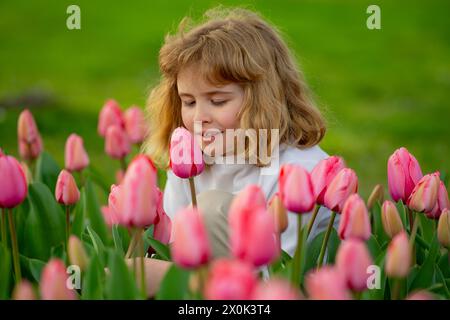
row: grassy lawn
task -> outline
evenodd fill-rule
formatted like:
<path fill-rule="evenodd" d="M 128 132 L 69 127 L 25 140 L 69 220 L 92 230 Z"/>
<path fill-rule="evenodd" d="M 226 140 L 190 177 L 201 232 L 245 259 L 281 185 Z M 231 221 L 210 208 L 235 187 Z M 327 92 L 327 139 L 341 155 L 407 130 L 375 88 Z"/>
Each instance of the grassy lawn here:
<path fill-rule="evenodd" d="M 333 1 L 329 0 L 309 1 L 141 1 L 120 2 L 100 1 L 52 1 L 24 2 L 7 0 L 0 2 L 0 104 L 0 147 L 17 155 L 16 126 L 18 114 L 25 105 L 5 107 L 5 102 L 34 90 L 48 94 L 50 98 L 32 109 L 44 140 L 45 148 L 63 165 L 64 142 L 70 133 L 75 132 L 83 136 L 93 164 L 112 182 L 119 163 L 110 159 L 103 153 L 103 141 L 97 134 L 97 114 L 106 98 L 114 97 L 124 108 L 134 103 L 143 106 L 149 90 L 158 80 L 157 55 L 165 34 L 174 28 L 182 17 L 188 14 L 198 17 L 204 10 L 220 3 L 226 5 L 243 5 L 257 10 L 281 29 L 294 51 L 319 104 L 329 123 L 328 133 L 320 146 L 329 153 L 342 155 L 359 176 L 362 196 L 367 196 L 375 182 L 386 184 L 386 160 L 397 147 L 405 146 L 418 158 L 424 172 L 439 170 L 448 171 L 450 163 L 449 129 L 450 109 L 449 95 L 450 89 L 450 1 L 375 1 L 381 8 L 382 30 L 370 30 L 366 28 L 366 8 L 374 1 Z M 70 31 L 66 27 L 66 8 L 71 4 L 78 4 L 81 9 L 81 30 Z"/>

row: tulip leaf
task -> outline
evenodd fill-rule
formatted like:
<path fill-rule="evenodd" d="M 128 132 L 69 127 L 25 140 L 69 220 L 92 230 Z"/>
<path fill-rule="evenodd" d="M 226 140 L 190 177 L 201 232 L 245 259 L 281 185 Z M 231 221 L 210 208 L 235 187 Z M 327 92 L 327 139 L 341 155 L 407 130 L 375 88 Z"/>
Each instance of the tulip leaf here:
<path fill-rule="evenodd" d="M 87 269 L 85 274 L 83 278 L 84 280 L 82 290 L 82 299 L 87 300 L 99 300 L 103 299 L 104 273 L 104 269 L 103 269 L 98 256 L 94 253 L 91 258 Z"/>
<path fill-rule="evenodd" d="M 0 243 L 0 300 L 8 299 L 10 290 L 10 286 L 12 282 L 12 272 L 11 274 L 12 266 L 12 260 L 11 255 L 9 251 L 6 246 L 2 243 Z"/>
<path fill-rule="evenodd" d="M 87 225 L 86 230 L 90 238 L 96 254 L 100 257 L 100 259 L 104 264 L 105 258 L 105 247 L 102 241 L 96 232 L 89 226 L 88 227 Z"/>
<path fill-rule="evenodd" d="M 46 185 L 51 191 L 55 191 L 56 182 L 61 169 L 57 163 L 47 151 L 43 151 L 37 160 L 35 176 L 35 180 L 41 182 Z"/>
<path fill-rule="evenodd" d="M 73 218 L 72 224 L 71 227 L 71 233 L 81 239 L 81 235 L 84 229 L 85 213 L 86 209 L 86 197 L 84 188 L 83 187 L 80 191 L 80 198 L 76 206 L 72 212 Z"/>
<path fill-rule="evenodd" d="M 120 226 L 118 225 L 113 225 L 112 228 L 112 232 L 115 249 L 119 251 L 122 255 L 125 255 L 125 252 L 124 247 L 122 242 L 122 238 L 119 231 Z"/>
<path fill-rule="evenodd" d="M 450 278 L 450 263 L 449 253 L 445 254 L 443 254 L 439 260 L 438 264 L 440 269 L 442 272 L 444 277 L 446 278 Z"/>
<path fill-rule="evenodd" d="M 97 185 L 107 194 L 109 194 L 111 185 L 112 184 L 107 182 L 105 177 L 92 165 L 91 165 L 86 169 L 87 171 L 90 179 Z"/>
<path fill-rule="evenodd" d="M 378 257 L 382 250 L 381 251 L 381 247 L 376 238 L 373 234 L 372 234 L 368 240 L 367 242 L 367 246 L 370 252 L 372 257 Z"/>
<path fill-rule="evenodd" d="M 156 296 L 156 299 L 161 300 L 175 300 L 186 299 L 188 294 L 188 288 L 189 282 L 190 272 L 177 266 L 176 264 L 172 264 L 161 283 L 160 288 Z"/>
<path fill-rule="evenodd" d="M 40 279 L 41 273 L 46 263 L 43 261 L 36 259 L 31 258 L 21 255 L 20 254 L 20 259 L 21 269 L 24 273 L 23 276 L 30 279 L 33 278 L 35 282 L 39 283 Z"/>
<path fill-rule="evenodd" d="M 334 264 L 335 259 L 338 247 L 339 247 L 340 243 L 340 239 L 335 228 L 334 227 L 331 231 L 329 240 L 327 248 L 327 260 L 328 264 Z"/>
<path fill-rule="evenodd" d="M 317 235 L 314 239 L 309 242 L 307 247 L 306 254 L 306 261 L 304 269 L 303 269 L 305 274 L 311 269 L 315 267 L 317 263 L 318 258 L 320 254 L 320 251 L 322 244 L 326 231 L 326 230 Z"/>
<path fill-rule="evenodd" d="M 431 283 L 433 278 L 434 272 L 434 265 L 439 253 L 439 244 L 437 240 L 437 235 L 435 234 L 429 251 L 425 261 L 415 277 L 412 281 L 409 291 L 419 288 L 426 289 Z"/>
<path fill-rule="evenodd" d="M 439 283 L 443 284 L 442 285 L 441 293 L 448 299 L 450 298 L 450 292 L 449 287 L 446 282 L 445 279 L 445 278 L 439 266 L 435 265 L 435 274 Z"/>
<path fill-rule="evenodd" d="M 85 214 L 84 214 L 88 221 L 88 223 L 92 228 L 98 235 L 103 242 L 103 243 L 107 243 L 107 228 L 104 219 L 100 210 L 100 206 L 99 205 L 97 196 L 96 191 L 91 181 L 88 178 L 85 183 L 85 194 L 86 198 L 85 207 Z"/>
<path fill-rule="evenodd" d="M 419 215 L 422 238 L 428 243 L 431 243 L 434 233 L 437 228 L 437 226 L 435 226 L 436 220 L 430 219 L 424 214 L 420 213 L 415 213 Z"/>
<path fill-rule="evenodd" d="M 170 261 L 171 259 L 171 255 L 169 246 L 164 244 L 150 236 L 151 235 L 146 234 L 145 241 L 148 241 L 150 245 L 162 259 L 163 260 Z"/>
<path fill-rule="evenodd" d="M 384 228 L 382 222 L 382 218 L 381 207 L 379 203 L 377 203 L 379 202 L 375 203 L 372 209 L 373 220 L 372 233 L 376 238 L 378 243 L 381 244 L 389 240 L 384 230 Z"/>
<path fill-rule="evenodd" d="M 29 190 L 28 199 L 30 203 L 30 210 L 28 213 L 28 217 L 25 222 L 23 242 L 19 243 L 19 251 L 28 257 L 39 259 L 45 261 L 49 259 L 51 252 L 51 248 L 65 242 L 65 223 L 64 214 L 60 207 L 57 203 L 52 193 L 44 183 L 36 182 L 29 185 Z"/>
<path fill-rule="evenodd" d="M 136 282 L 134 277 L 130 271 L 123 258 L 116 250 L 109 249 L 109 259 L 108 266 L 109 272 L 106 278 L 106 295 L 107 299 L 120 300 L 132 300 L 140 297 Z"/>

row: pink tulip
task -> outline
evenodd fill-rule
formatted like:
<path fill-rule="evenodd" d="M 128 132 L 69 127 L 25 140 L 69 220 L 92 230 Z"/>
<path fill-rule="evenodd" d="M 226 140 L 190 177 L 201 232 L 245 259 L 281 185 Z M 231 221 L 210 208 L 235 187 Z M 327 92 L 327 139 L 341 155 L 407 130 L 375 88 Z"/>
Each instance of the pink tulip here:
<path fill-rule="evenodd" d="M 281 279 L 272 279 L 266 282 L 263 281 L 258 284 L 252 295 L 252 300 L 298 300 L 302 299 L 300 291 L 292 287 L 291 283 L 285 280 Z"/>
<path fill-rule="evenodd" d="M 348 288 L 355 291 L 363 291 L 367 289 L 367 280 L 369 275 L 367 271 L 368 267 L 372 265 L 373 262 L 369 252 L 364 242 L 356 239 L 351 239 L 341 242 L 336 257 L 336 267 L 345 277 Z"/>
<path fill-rule="evenodd" d="M 132 106 L 125 111 L 124 116 L 125 128 L 128 135 L 130 139 L 131 143 L 138 144 L 143 142 L 146 134 L 145 121 L 144 113 L 140 108 L 136 106 Z"/>
<path fill-rule="evenodd" d="M 17 284 L 13 291 L 12 298 L 14 300 L 36 300 L 36 296 L 33 287 L 30 282 L 26 280 L 22 280 L 19 284 Z"/>
<path fill-rule="evenodd" d="M 57 202 L 63 204 L 67 206 L 77 203 L 80 197 L 80 193 L 73 177 L 67 170 L 63 169 L 60 173 L 56 182 L 55 195 Z"/>
<path fill-rule="evenodd" d="M 32 114 L 28 109 L 24 109 L 19 116 L 18 123 L 18 134 L 19 152 L 22 158 L 27 159 L 36 159 L 42 151 L 42 140 L 36 124 Z"/>
<path fill-rule="evenodd" d="M 87 153 L 84 147 L 83 139 L 76 134 L 71 134 L 68 138 L 65 145 L 65 168 L 70 171 L 81 171 L 89 165 L 89 158 Z"/>
<path fill-rule="evenodd" d="M 342 210 L 341 219 L 338 231 L 339 235 L 341 239 L 347 239 L 354 238 L 359 239 L 364 241 L 369 239 L 371 235 L 371 227 L 368 212 L 365 204 L 362 198 L 357 194 L 352 194 L 347 199 Z"/>
<path fill-rule="evenodd" d="M 338 269 L 331 267 L 327 266 L 321 268 L 318 270 L 311 271 L 306 277 L 306 288 L 310 299 L 315 300 L 350 300 L 350 295 L 347 289 L 346 280 L 343 274 Z"/>
<path fill-rule="evenodd" d="M 170 161 L 169 165 L 175 175 L 181 178 L 191 178 L 198 175 L 204 171 L 204 162 L 202 152 L 197 142 L 189 131 L 184 128 L 180 127 L 175 129 L 172 134 L 169 148 L 170 156 Z"/>
<path fill-rule="evenodd" d="M 19 205 L 26 198 L 28 190 L 27 182 L 25 174 L 19 162 L 12 156 L 0 155 L 0 208 L 13 208 Z"/>
<path fill-rule="evenodd" d="M 439 171 L 434 173 L 425 175 L 416 185 L 413 190 L 407 202 L 408 207 L 413 210 L 419 212 L 431 212 L 436 205 L 438 198 L 439 186 L 440 180 L 439 175 Z"/>
<path fill-rule="evenodd" d="M 41 298 L 44 300 L 76 300 L 76 295 L 73 289 L 69 289 L 67 286 L 68 274 L 66 273 L 66 269 L 63 262 L 58 259 L 51 259 L 43 269 L 40 284 L 40 288 Z"/>
<path fill-rule="evenodd" d="M 157 188 L 158 197 L 157 206 L 157 218 L 155 222 L 154 228 L 154 232 L 153 237 L 157 240 L 164 244 L 168 244 L 170 240 L 171 234 L 172 225 L 171 220 L 165 212 L 163 208 L 163 193 Z"/>
<path fill-rule="evenodd" d="M 257 277 L 254 271 L 250 265 L 242 261 L 223 258 L 214 261 L 210 269 L 204 291 L 205 298 L 209 300 L 248 300 L 252 298 L 252 294 L 257 285 Z"/>
<path fill-rule="evenodd" d="M 111 99 L 107 100 L 99 114 L 98 130 L 99 136 L 105 137 L 108 127 L 111 126 L 116 125 L 122 128 L 125 126 L 124 121 L 123 115 L 119 105 L 115 100 Z"/>
<path fill-rule="evenodd" d="M 122 187 L 121 185 L 112 185 L 111 188 L 108 199 L 108 206 L 103 206 L 101 209 L 106 224 L 110 227 L 116 224 L 120 223 L 120 217 L 119 209 L 121 205 L 118 201 L 121 201 L 120 195 Z"/>
<path fill-rule="evenodd" d="M 275 225 L 276 232 L 277 234 L 281 234 L 287 229 L 288 225 L 288 218 L 287 211 L 283 204 L 279 195 L 279 191 L 273 195 L 268 204 L 268 208 L 269 212 L 273 217 Z"/>
<path fill-rule="evenodd" d="M 281 167 L 279 177 L 279 188 L 282 201 L 286 209 L 295 213 L 308 213 L 314 208 L 315 202 L 315 197 L 310 175 L 308 171 L 299 165 L 286 164 Z"/>
<path fill-rule="evenodd" d="M 321 160 L 313 169 L 311 173 L 311 179 L 317 204 L 322 205 L 324 204 L 324 196 L 328 186 L 333 178 L 334 178 L 341 169 L 345 168 L 345 164 L 344 160 L 340 157 L 336 156 L 332 156 L 328 158 Z"/>
<path fill-rule="evenodd" d="M 444 209 L 441 214 L 438 222 L 437 231 L 438 240 L 442 246 L 450 249 L 450 213 L 449 209 Z"/>
<path fill-rule="evenodd" d="M 177 212 L 173 220 L 173 229 L 174 231 L 171 246 L 172 258 L 175 263 L 184 268 L 195 268 L 207 263 L 211 256 L 211 250 L 206 229 L 201 215 L 197 207 L 188 207 Z"/>
<path fill-rule="evenodd" d="M 439 219 L 439 218 L 441 214 L 444 209 L 450 209 L 450 203 L 447 190 L 443 182 L 441 180 L 439 183 L 439 187 L 438 192 L 437 201 L 434 207 L 430 212 L 426 212 L 427 217 L 431 219 Z"/>
<path fill-rule="evenodd" d="M 120 169 L 116 171 L 116 175 L 115 176 L 116 180 L 116 184 L 118 184 L 122 183 L 125 173 L 125 171 L 121 169 Z"/>
<path fill-rule="evenodd" d="M 350 195 L 356 193 L 358 188 L 358 180 L 356 174 L 353 170 L 348 168 L 345 168 L 340 170 L 336 176 L 332 179 L 325 193 L 324 198 L 324 205 L 331 210 L 340 213 L 342 209 L 345 202 Z"/>
<path fill-rule="evenodd" d="M 392 238 L 397 234 L 404 230 L 402 221 L 400 217 L 397 209 L 394 203 L 386 199 L 382 206 L 382 222 L 384 230 L 389 237 Z"/>
<path fill-rule="evenodd" d="M 390 277 L 399 278 L 403 278 L 407 276 L 410 270 L 412 258 L 411 248 L 410 247 L 408 238 L 405 232 L 403 231 L 394 237 L 388 247 L 386 254 L 385 266 L 385 270 L 386 274 Z"/>
<path fill-rule="evenodd" d="M 274 220 L 265 207 L 265 202 L 260 201 L 264 196 L 260 188 L 255 185 L 249 185 L 234 198 L 230 206 L 229 213 L 229 226 L 230 246 L 232 254 L 237 258 L 243 260 L 256 266 L 260 266 L 269 263 L 279 255 L 279 247 L 275 227 Z M 259 199 L 252 203 L 249 199 Z"/>
<path fill-rule="evenodd" d="M 111 157 L 115 159 L 122 159 L 131 152 L 131 147 L 129 139 L 124 129 L 115 125 L 111 125 L 113 126 L 109 126 L 106 132 L 105 143 L 105 152 Z"/>
<path fill-rule="evenodd" d="M 422 172 L 419 164 L 415 157 L 404 147 L 396 150 L 390 157 L 388 161 L 388 181 L 389 191 L 393 200 L 396 202 L 401 199 L 405 204 L 415 186 L 422 177 Z"/>
<path fill-rule="evenodd" d="M 144 228 L 154 223 L 157 216 L 157 206 L 156 177 L 157 174 L 156 169 L 151 159 L 144 155 L 139 155 L 129 165 L 122 183 L 122 188 L 120 194 L 119 209 L 120 223 L 130 227 Z"/>

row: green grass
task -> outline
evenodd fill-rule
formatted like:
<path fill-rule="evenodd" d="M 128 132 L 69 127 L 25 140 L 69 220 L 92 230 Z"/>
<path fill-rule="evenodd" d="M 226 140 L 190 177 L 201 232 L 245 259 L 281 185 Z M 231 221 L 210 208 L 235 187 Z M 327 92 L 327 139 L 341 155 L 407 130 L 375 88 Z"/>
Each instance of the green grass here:
<path fill-rule="evenodd" d="M 450 3 L 446 1 L 377 1 L 381 8 L 382 30 L 370 30 L 366 28 L 366 7 L 374 1 L 233 1 L 134 1 L 127 3 L 104 1 L 75 1 L 81 8 L 82 30 L 68 31 L 65 25 L 67 6 L 74 1 L 46 1 L 34 2 L 2 1 L 0 7 L 0 100 L 37 88 L 51 92 L 55 100 L 47 106 L 32 109 L 44 139 L 45 147 L 62 166 L 65 139 L 72 131 L 82 135 L 92 161 L 112 183 L 118 164 L 103 154 L 103 141 L 96 133 L 98 111 L 107 98 L 114 97 L 125 107 L 134 104 L 143 105 L 149 90 L 158 80 L 157 55 L 165 34 L 174 28 L 180 19 L 187 14 L 198 16 L 206 9 L 221 3 L 225 5 L 244 5 L 259 11 L 282 30 L 295 53 L 319 105 L 329 122 L 328 132 L 320 146 L 329 153 L 342 155 L 359 176 L 362 196 L 367 196 L 375 182 L 386 184 L 386 160 L 397 147 L 405 146 L 418 158 L 424 172 L 439 170 L 448 171 L 450 161 L 449 130 L 450 106 L 449 99 L 450 85 Z M 16 136 L 17 108 L 0 108 L 0 147 L 17 155 Z"/>

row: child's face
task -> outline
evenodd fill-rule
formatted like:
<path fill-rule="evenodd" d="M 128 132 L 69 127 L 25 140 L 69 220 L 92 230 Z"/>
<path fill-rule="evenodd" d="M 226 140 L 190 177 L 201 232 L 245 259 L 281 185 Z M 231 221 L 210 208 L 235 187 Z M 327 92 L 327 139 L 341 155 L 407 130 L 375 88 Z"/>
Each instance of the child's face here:
<path fill-rule="evenodd" d="M 233 83 L 221 86 L 216 86 L 211 84 L 201 77 L 200 73 L 196 71 L 195 65 L 181 69 L 177 78 L 177 83 L 178 93 L 181 100 L 181 111 L 183 124 L 190 132 L 194 134 L 194 122 L 201 123 L 202 136 L 196 136 L 201 142 L 202 150 L 215 139 L 221 138 L 224 143 L 227 147 L 226 150 L 230 150 L 229 142 L 225 141 L 225 129 L 239 129 L 239 123 L 238 114 L 242 107 L 244 96 L 244 90 L 240 85 Z M 215 156 L 224 153 L 216 151 Z"/>

